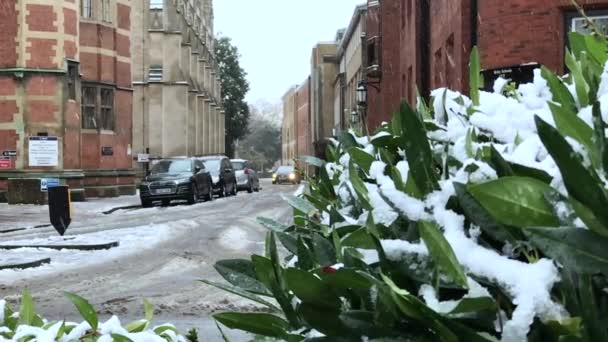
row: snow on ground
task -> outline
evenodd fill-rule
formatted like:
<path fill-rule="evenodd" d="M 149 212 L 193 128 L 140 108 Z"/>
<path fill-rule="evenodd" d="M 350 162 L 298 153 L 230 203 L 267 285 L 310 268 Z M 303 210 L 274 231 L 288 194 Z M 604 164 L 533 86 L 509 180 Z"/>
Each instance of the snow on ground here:
<path fill-rule="evenodd" d="M 27 259 L 27 260 L 51 258 L 51 263 L 37 268 L 22 270 L 0 270 L 0 285 L 10 285 L 18 281 L 67 271 L 97 265 L 155 248 L 163 241 L 179 236 L 187 230 L 199 226 L 195 220 L 179 220 L 160 224 L 153 224 L 125 229 L 118 229 L 75 236 L 54 237 L 46 238 L 9 241 L 3 241 L 3 244 L 34 244 L 67 242 L 71 243 L 95 243 L 117 241 L 121 242 L 119 246 L 108 250 L 96 251 L 88 251 L 37 249 L 27 248 L 3 251 L 0 256 L 0 264 L 4 260 Z M 66 238 L 71 240 L 65 241 Z"/>
<path fill-rule="evenodd" d="M 0 203 L 0 230 L 19 228 L 28 228 L 49 223 L 49 212 L 48 205 L 9 205 L 6 203 Z M 86 202 L 72 202 L 71 207 L 73 220 L 91 217 L 97 217 L 105 212 L 115 208 L 120 207 L 139 205 L 140 201 L 138 195 L 132 196 L 124 196 L 113 198 L 97 198 L 91 199 Z"/>

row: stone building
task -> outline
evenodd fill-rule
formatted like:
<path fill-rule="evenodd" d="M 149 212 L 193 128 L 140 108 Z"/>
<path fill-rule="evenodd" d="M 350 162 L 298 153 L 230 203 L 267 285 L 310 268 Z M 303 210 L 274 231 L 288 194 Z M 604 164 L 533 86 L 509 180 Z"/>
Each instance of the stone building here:
<path fill-rule="evenodd" d="M 473 46 L 479 46 L 483 68 L 490 70 L 498 69 L 508 70 L 518 66 L 533 63 L 542 64 L 559 73 L 565 73 L 564 52 L 567 45 L 567 33 L 572 30 L 585 31 L 584 22 L 570 0 L 502 0 L 368 0 L 367 33 L 367 53 L 366 76 L 369 81 L 377 83 L 377 87 L 368 87 L 368 123 L 371 129 L 388 120 L 402 98 L 414 104 L 417 88 L 422 96 L 428 96 L 431 89 L 445 86 L 467 93 L 468 89 L 468 65 L 470 52 Z M 608 0 L 578 0 L 590 16 L 604 27 L 608 27 Z"/>
<path fill-rule="evenodd" d="M 131 167 L 132 105 L 131 70 L 131 28 L 132 0 L 11 0 L 0 2 L 0 154 L 8 157 L 0 157 L 0 200 L 5 199 L 9 179 L 31 178 L 40 179 L 52 178 L 69 185 L 74 200 L 83 199 L 87 196 L 109 196 L 135 193 L 134 173 Z"/>
<path fill-rule="evenodd" d="M 282 164 L 286 164 L 293 165 L 296 157 L 297 136 L 296 129 L 296 121 L 297 111 L 296 96 L 297 86 L 293 86 L 282 96 L 283 110 L 283 115 L 281 131 L 282 149 L 282 157 L 281 155 Z"/>
<path fill-rule="evenodd" d="M 334 135 L 334 103 L 335 99 L 334 92 L 334 83 L 338 74 L 337 53 L 338 47 L 336 41 L 332 42 L 320 42 L 313 48 L 311 57 L 310 96 L 310 100 L 311 120 L 310 124 L 311 134 L 310 136 L 313 147 L 312 154 L 319 157 L 324 157 L 328 139 Z"/>
<path fill-rule="evenodd" d="M 310 98 L 310 77 L 307 77 L 303 83 L 297 87 L 295 95 L 296 115 L 296 119 L 295 121 L 296 125 L 295 129 L 297 138 L 296 145 L 296 155 L 299 157 L 311 155 L 312 151 L 312 142 L 310 136 L 311 131 L 310 128 L 311 117 Z"/>
<path fill-rule="evenodd" d="M 363 108 L 358 105 L 357 98 L 357 89 L 362 81 L 364 81 L 364 72 L 363 68 L 365 64 L 366 52 L 365 48 L 366 36 L 366 23 L 367 3 L 356 7 L 350 23 L 346 30 L 341 31 L 338 47 L 337 56 L 337 62 L 339 66 L 339 73 L 334 82 L 334 123 L 335 135 L 339 135 L 339 132 L 352 126 L 361 129 L 361 124 L 366 113 Z"/>
<path fill-rule="evenodd" d="M 144 0 L 132 2 L 133 10 L 133 26 L 138 28 L 132 34 L 133 55 L 133 154 L 146 153 L 151 157 L 196 156 L 225 153 L 225 116 L 222 110 L 220 82 L 218 67 L 214 54 L 214 33 L 212 0 Z"/>

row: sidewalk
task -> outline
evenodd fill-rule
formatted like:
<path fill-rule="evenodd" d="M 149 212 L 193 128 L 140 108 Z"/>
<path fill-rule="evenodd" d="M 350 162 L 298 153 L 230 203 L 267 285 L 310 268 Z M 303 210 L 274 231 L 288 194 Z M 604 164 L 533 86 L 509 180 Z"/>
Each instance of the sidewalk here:
<path fill-rule="evenodd" d="M 9 205 L 6 203 L 0 203 L 0 232 L 7 230 L 21 228 L 33 228 L 37 226 L 50 224 L 49 219 L 48 205 Z M 92 217 L 98 217 L 105 212 L 118 207 L 140 205 L 139 196 L 123 196 L 115 198 L 96 198 L 90 199 L 86 202 L 72 202 L 72 219 L 82 220 Z"/>

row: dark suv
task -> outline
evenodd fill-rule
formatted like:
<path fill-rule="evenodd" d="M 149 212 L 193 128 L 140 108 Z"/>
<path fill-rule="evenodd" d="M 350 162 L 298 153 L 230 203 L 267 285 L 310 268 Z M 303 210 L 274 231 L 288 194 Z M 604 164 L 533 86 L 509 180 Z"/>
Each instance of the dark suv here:
<path fill-rule="evenodd" d="M 234 169 L 228 157 L 224 156 L 209 156 L 197 158 L 202 161 L 211 175 L 213 187 L 213 192 L 220 197 L 229 196 L 235 196 L 237 193 L 237 181 Z"/>
<path fill-rule="evenodd" d="M 172 159 L 164 159 L 157 162 L 151 169 L 140 185 L 140 198 L 143 207 L 151 207 L 154 201 L 162 201 L 163 206 L 169 205 L 172 200 L 185 200 L 190 204 L 194 204 L 202 197 L 206 200 L 212 200 L 213 196 L 212 187 L 212 179 L 210 173 L 205 167 L 202 161 L 192 158 L 176 158 Z"/>

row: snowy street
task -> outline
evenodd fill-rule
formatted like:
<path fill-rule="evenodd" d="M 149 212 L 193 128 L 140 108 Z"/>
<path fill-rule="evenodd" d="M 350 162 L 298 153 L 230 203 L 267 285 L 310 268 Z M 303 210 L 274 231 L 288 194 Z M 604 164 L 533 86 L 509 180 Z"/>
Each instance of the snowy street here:
<path fill-rule="evenodd" d="M 48 224 L 47 207 L 0 205 L 0 245 L 25 244 L 62 244 L 119 242 L 120 246 L 107 250 L 90 252 L 65 250 L 33 249 L 0 250 L 0 261 L 51 258 L 51 263 L 42 267 L 18 271 L 0 269 L 0 296 L 14 303 L 23 289 L 27 287 L 33 294 L 39 312 L 46 317 L 77 319 L 77 311 L 63 295 L 63 291 L 74 292 L 88 299 L 102 315 L 118 314 L 124 322 L 143 318 L 143 298 L 148 299 L 156 308 L 156 323 L 173 322 L 185 333 L 187 328 L 195 327 L 203 329 L 198 333 L 212 341 L 220 338 L 214 324 L 209 318 L 210 313 L 223 310 L 251 310 L 256 308 L 252 304 L 198 282 L 200 278 L 220 281 L 220 277 L 211 266 L 220 259 L 247 258 L 253 253 L 263 253 L 265 229 L 255 222 L 256 217 L 262 216 L 284 221 L 289 217 L 290 211 L 280 194 L 294 192 L 295 186 L 272 186 L 269 181 L 262 181 L 263 191 L 251 194 L 242 191 L 235 197 L 216 199 L 210 203 L 201 203 L 191 206 L 183 204 L 146 209 L 136 208 L 120 209 L 108 214 L 103 214 L 117 208 L 138 206 L 139 197 L 126 197 L 73 204 L 72 223 L 64 237 L 59 237 L 52 227 L 33 227 Z"/>

